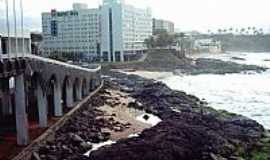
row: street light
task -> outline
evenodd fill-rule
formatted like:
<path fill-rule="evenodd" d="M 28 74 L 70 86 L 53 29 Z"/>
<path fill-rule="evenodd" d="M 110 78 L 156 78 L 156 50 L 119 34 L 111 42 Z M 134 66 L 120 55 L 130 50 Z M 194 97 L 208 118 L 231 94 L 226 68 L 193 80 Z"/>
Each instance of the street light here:
<path fill-rule="evenodd" d="M 21 28 L 22 42 L 22 55 L 24 58 L 25 49 L 24 51 L 25 48 L 24 41 L 25 43 L 24 38 L 24 20 L 23 5 L 23 0 L 20 0 L 20 4 L 21 18 Z"/>
<path fill-rule="evenodd" d="M 6 23 L 8 38 L 7 36 L 8 40 L 8 46 L 7 50 L 8 58 L 10 58 L 11 45 L 10 36 L 10 30 L 9 15 L 9 5 L 8 0 L 5 0 L 6 4 Z"/>
<path fill-rule="evenodd" d="M 17 59 L 18 46 L 17 31 L 17 25 L 16 10 L 16 0 L 13 0 L 13 9 L 14 23 L 14 29 L 15 43 L 15 56 Z"/>

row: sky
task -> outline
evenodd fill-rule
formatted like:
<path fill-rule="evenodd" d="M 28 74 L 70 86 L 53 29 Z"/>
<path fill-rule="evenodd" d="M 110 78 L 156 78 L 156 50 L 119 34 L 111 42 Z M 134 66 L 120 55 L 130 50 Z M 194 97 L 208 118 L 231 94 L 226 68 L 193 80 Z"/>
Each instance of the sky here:
<path fill-rule="evenodd" d="M 227 28 L 234 27 L 232 28 L 252 27 L 263 28 L 265 32 L 270 32 L 270 11 L 269 13 L 270 0 L 125 0 L 126 3 L 134 5 L 141 8 L 145 8 L 150 7 L 152 10 L 153 17 L 170 20 L 174 22 L 176 27 L 183 31 L 196 30 L 202 32 L 207 32 L 207 30 L 216 31 L 220 28 Z M 87 3 L 90 8 L 96 8 L 101 4 L 102 0 L 24 0 L 25 24 L 27 29 L 33 31 L 41 31 L 41 12 L 47 12 L 52 9 L 63 10 L 67 10 L 72 8 L 72 3 L 77 2 Z M 5 29 L 5 5 L 4 0 L 0 0 L 0 31 Z M 12 6 L 12 0 L 9 0 L 10 6 Z M 19 0 L 17 0 L 18 6 L 19 8 Z"/>

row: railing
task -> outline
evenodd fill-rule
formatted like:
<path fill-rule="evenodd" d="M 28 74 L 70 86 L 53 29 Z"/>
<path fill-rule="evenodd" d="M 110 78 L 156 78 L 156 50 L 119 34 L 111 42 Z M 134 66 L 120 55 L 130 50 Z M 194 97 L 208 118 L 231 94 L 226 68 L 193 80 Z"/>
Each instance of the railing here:
<path fill-rule="evenodd" d="M 27 57 L 32 54 L 29 53 L 26 53 L 22 54 L 24 53 L 20 53 L 14 54 L 16 53 L 13 53 L 9 54 L 0 54 L 0 58 L 1 60 L 11 58 L 18 58 Z"/>

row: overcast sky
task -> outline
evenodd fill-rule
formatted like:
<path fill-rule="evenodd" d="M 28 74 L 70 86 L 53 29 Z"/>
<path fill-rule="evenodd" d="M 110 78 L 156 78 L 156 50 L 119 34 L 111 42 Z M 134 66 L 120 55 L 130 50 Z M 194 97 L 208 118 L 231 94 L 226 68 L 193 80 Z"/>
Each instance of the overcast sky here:
<path fill-rule="evenodd" d="M 134 6 L 145 8 L 152 7 L 153 17 L 167 19 L 175 22 L 177 28 L 181 29 L 183 31 L 192 30 L 196 30 L 205 32 L 209 29 L 215 31 L 219 28 L 240 27 L 238 28 L 252 26 L 259 28 L 264 28 L 264 32 L 269 32 L 270 24 L 270 13 L 269 9 L 270 5 L 270 0 L 126 0 L 126 3 L 136 5 Z M 101 0 L 24 0 L 25 18 L 26 28 L 41 31 L 41 12 L 48 11 L 54 8 L 58 10 L 64 10 L 71 9 L 73 2 L 83 2 L 88 4 L 90 8 L 94 8 L 101 4 Z M 4 30 L 4 0 L 0 0 L 0 29 Z M 12 0 L 9 0 L 11 4 L 12 6 Z"/>

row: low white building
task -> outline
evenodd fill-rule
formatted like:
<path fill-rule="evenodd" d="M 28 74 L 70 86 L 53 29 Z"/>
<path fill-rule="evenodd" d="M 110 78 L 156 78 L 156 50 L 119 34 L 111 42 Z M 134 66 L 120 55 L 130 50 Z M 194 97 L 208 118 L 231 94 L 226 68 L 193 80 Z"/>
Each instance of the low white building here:
<path fill-rule="evenodd" d="M 86 4 L 73 4 L 73 10 L 61 12 L 54 10 L 50 12 L 44 13 L 42 15 L 43 39 L 44 39 L 43 46 L 43 50 L 46 54 L 57 53 L 68 53 L 78 55 L 85 57 L 96 57 L 102 61 L 123 61 L 131 54 L 142 52 L 146 49 L 143 41 L 152 35 L 152 18 L 150 9 L 138 9 L 130 5 L 125 4 L 123 0 L 103 0 L 103 4 L 99 8 L 89 9 Z"/>
<path fill-rule="evenodd" d="M 16 56 L 20 57 L 24 55 L 22 54 L 30 54 L 31 52 L 31 41 L 30 37 L 23 37 L 25 38 L 19 37 L 15 38 L 14 36 L 8 37 L 4 35 L 0 35 L 0 56 L 1 58 L 5 57 L 4 58 L 8 57 L 8 53 L 10 57 L 14 57 Z M 17 42 L 17 46 L 16 48 L 16 44 Z"/>
<path fill-rule="evenodd" d="M 221 43 L 220 41 L 216 41 L 212 39 L 197 39 L 199 40 L 195 40 L 194 45 L 194 47 L 195 51 L 199 52 L 203 52 L 218 53 L 222 52 L 222 48 Z"/>

